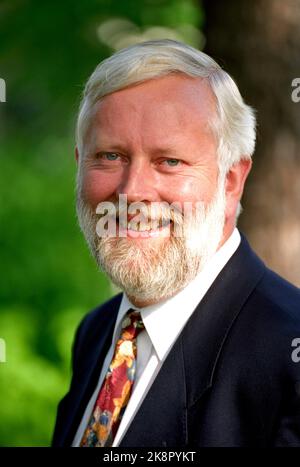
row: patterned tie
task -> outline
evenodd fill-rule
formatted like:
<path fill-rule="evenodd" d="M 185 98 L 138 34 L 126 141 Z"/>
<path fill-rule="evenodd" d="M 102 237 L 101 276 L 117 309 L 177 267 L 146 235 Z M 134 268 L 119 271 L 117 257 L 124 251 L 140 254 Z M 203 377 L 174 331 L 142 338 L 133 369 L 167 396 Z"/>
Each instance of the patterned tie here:
<path fill-rule="evenodd" d="M 121 335 L 116 344 L 114 355 L 101 388 L 90 419 L 82 439 L 80 447 L 105 447 L 112 446 L 118 427 L 129 400 L 135 376 L 137 351 L 136 340 L 138 335 L 144 328 L 144 326 L 139 312 L 129 309 L 122 323 Z"/>

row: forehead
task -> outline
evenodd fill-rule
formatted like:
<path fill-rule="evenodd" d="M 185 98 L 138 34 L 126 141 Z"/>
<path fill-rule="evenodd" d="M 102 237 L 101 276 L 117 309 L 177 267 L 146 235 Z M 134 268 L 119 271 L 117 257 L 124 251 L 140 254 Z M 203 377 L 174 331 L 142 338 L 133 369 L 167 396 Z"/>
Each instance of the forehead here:
<path fill-rule="evenodd" d="M 104 97 L 95 104 L 90 111 L 88 129 L 86 136 L 100 138 L 109 138 L 117 136 L 121 139 L 127 138 L 132 141 L 142 135 L 144 139 L 150 139 L 154 142 L 156 138 L 167 142 L 170 139 L 183 138 L 185 134 L 189 138 L 192 133 L 200 135 L 211 133 L 210 123 L 216 116 L 216 99 L 209 85 L 204 79 L 192 78 L 178 74 L 150 80 L 118 91 Z"/>

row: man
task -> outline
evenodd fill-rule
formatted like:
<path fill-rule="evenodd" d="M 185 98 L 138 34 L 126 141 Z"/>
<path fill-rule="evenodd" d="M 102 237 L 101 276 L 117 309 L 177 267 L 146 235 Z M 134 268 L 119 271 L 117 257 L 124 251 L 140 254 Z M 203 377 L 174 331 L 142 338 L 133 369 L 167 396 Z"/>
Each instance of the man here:
<path fill-rule="evenodd" d="M 142 43 L 122 50 L 100 64 L 87 83 L 78 119 L 76 157 L 78 165 L 77 211 L 81 228 L 97 263 L 123 292 L 87 315 L 78 328 L 73 349 L 73 378 L 69 392 L 60 403 L 53 441 L 53 446 L 162 446 L 166 447 L 211 446 L 300 446 L 300 367 L 292 353 L 300 333 L 300 295 L 298 290 L 268 269 L 257 257 L 235 227 L 245 181 L 250 170 L 255 141 L 255 120 L 253 110 L 245 104 L 233 80 L 207 55 L 176 41 L 160 40 Z"/>

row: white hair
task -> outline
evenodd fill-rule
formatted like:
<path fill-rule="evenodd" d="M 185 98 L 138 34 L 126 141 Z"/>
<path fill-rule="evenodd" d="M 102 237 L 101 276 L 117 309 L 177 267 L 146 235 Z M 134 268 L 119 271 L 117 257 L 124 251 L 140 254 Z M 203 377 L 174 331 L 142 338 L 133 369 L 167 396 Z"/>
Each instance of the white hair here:
<path fill-rule="evenodd" d="M 250 159 L 254 151 L 255 145 L 255 129 L 256 125 L 254 111 L 251 107 L 245 104 L 236 84 L 232 78 L 208 55 L 192 47 L 177 41 L 167 39 L 139 43 L 119 51 L 99 64 L 90 77 L 86 85 L 78 116 L 76 136 L 79 155 L 82 151 L 83 139 L 89 123 L 89 114 L 92 107 L 99 99 L 114 92 L 145 81 L 176 73 L 184 74 L 190 77 L 205 79 L 208 83 L 216 98 L 217 118 L 210 122 L 218 143 L 218 163 L 220 172 L 226 174 L 232 165 L 243 159 Z"/>

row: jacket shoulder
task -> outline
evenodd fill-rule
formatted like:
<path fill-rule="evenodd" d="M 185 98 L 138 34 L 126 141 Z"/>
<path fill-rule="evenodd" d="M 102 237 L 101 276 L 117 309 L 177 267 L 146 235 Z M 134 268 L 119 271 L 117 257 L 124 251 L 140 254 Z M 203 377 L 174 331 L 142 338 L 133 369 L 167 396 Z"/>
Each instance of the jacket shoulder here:
<path fill-rule="evenodd" d="M 271 313 L 270 317 L 272 318 L 272 322 L 280 324 L 285 323 L 290 327 L 294 327 L 299 330 L 300 322 L 300 289 L 293 285 L 270 269 L 266 268 L 266 272 L 261 280 L 258 284 L 254 294 L 253 295 L 252 300 L 257 302 L 262 313 L 264 312 Z"/>
<path fill-rule="evenodd" d="M 300 380 L 300 365 L 295 365 L 292 359 L 293 345 L 296 338 L 300 338 L 300 290 L 266 267 L 265 273 L 245 303 L 231 332 L 234 337 L 235 349 L 240 348 L 239 355 L 243 362 L 246 378 L 249 382 L 252 367 L 255 381 L 260 369 L 264 375 L 274 375 L 270 379 L 276 380 L 275 375 L 289 374 L 293 379 Z"/>

